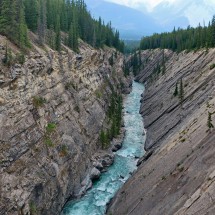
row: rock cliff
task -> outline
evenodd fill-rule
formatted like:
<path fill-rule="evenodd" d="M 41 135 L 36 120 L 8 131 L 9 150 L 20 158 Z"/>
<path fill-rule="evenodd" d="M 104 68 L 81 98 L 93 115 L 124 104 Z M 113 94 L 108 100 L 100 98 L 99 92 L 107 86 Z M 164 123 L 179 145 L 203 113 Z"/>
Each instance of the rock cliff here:
<path fill-rule="evenodd" d="M 142 70 L 135 80 L 145 83 L 146 89 L 142 101 L 141 112 L 147 132 L 147 139 L 145 144 L 145 148 L 148 152 L 138 163 L 139 167 L 135 174 L 125 184 L 112 201 L 107 214 L 118 215 L 159 215 L 163 214 L 168 215 L 192 215 L 215 214 L 215 208 L 214 204 L 215 200 L 215 132 L 213 128 L 215 120 L 215 49 L 197 51 L 188 53 L 184 51 L 178 54 L 168 50 L 157 50 L 142 51 L 141 56 L 144 65 Z"/>
<path fill-rule="evenodd" d="M 7 44 L 11 62 L 7 65 L 0 63 L 0 172 L 0 214 L 5 215 L 27 214 L 50 215 L 59 214 L 68 197 L 80 196 L 90 185 L 89 179 L 95 172 L 93 166 L 93 155 L 101 149 L 101 144 L 99 140 L 99 135 L 102 128 L 108 128 L 107 117 L 107 112 L 113 92 L 127 92 L 130 84 L 124 78 L 122 69 L 124 60 L 122 54 L 110 48 L 94 49 L 80 40 L 80 51 L 79 55 L 64 46 L 60 54 L 52 50 L 48 46 L 40 47 L 32 42 L 32 48 L 23 60 L 18 48 L 4 37 L 0 35 L 0 58 L 4 59 Z"/>

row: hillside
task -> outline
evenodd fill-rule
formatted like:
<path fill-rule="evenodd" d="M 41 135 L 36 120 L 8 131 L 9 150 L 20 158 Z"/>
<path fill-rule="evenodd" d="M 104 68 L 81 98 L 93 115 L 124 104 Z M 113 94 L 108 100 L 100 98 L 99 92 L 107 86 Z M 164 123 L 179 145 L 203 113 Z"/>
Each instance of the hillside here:
<path fill-rule="evenodd" d="M 0 204 L 0 214 L 29 214 L 50 215 L 59 214 L 68 197 L 80 197 L 92 185 L 93 161 L 104 159 L 103 163 L 110 164 L 114 156 L 108 151 L 103 151 L 94 158 L 94 154 L 107 147 L 101 143 L 100 136 L 101 129 L 105 131 L 111 127 L 111 120 L 107 115 L 108 109 L 114 99 L 122 93 L 121 85 L 125 90 L 129 86 L 124 77 L 122 69 L 123 61 L 123 55 L 111 48 L 95 49 L 79 39 L 79 55 L 67 47 L 62 45 L 61 53 L 55 51 L 47 46 L 40 47 L 32 41 L 32 47 L 22 63 L 16 61 L 15 58 L 21 50 L 4 37 L 0 35 L 0 59 L 4 59 L 6 42 L 11 52 L 11 56 L 14 61 L 9 65 L 0 64 L 0 151 L 0 185 L 1 189 Z M 31 33 L 31 38 L 37 39 L 35 35 Z M 114 57 L 110 63 L 113 53 Z"/>
<path fill-rule="evenodd" d="M 142 101 L 142 106 L 140 111 L 144 119 L 144 124 L 147 131 L 147 138 L 145 147 L 148 152 L 139 162 L 139 169 L 117 194 L 111 203 L 108 214 L 119 215 L 129 214 L 138 215 L 147 214 L 154 215 L 167 214 L 171 215 L 176 214 L 200 214 L 215 214 L 214 202 L 215 194 L 214 143 L 215 133 L 212 127 L 215 123 L 215 98 L 214 75 L 215 49 L 204 50 L 200 50 L 196 52 L 183 52 L 177 54 L 169 50 L 164 51 L 158 49 L 154 50 L 141 51 L 141 57 L 145 67 L 135 79 L 146 84 L 146 89 Z M 163 55 L 165 56 L 165 70 L 164 75 L 160 74 L 152 79 L 149 78 L 158 62 L 162 63 Z M 179 95 L 173 96 L 178 82 L 178 93 L 181 90 L 180 83 L 182 79 L 183 93 L 182 99 Z"/>

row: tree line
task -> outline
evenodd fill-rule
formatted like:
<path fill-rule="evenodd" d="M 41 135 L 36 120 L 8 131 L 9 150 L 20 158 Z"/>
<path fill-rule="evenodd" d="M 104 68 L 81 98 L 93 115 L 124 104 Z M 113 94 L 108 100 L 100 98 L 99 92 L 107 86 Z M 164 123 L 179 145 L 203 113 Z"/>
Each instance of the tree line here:
<path fill-rule="evenodd" d="M 76 51 L 78 50 L 78 38 L 79 38 L 96 48 L 101 47 L 105 45 L 114 47 L 121 52 L 124 50 L 124 43 L 120 40 L 118 31 L 113 30 L 110 22 L 106 24 L 101 19 L 97 20 L 93 18 L 88 10 L 86 5 L 83 0 L 0 0 L 0 33 L 6 36 L 19 46 L 23 48 L 30 45 L 28 38 L 28 30 L 38 34 L 38 42 L 42 45 L 46 43 L 56 50 L 61 51 L 61 43 L 63 43 Z M 67 33 L 65 35 L 61 32 Z"/>
<path fill-rule="evenodd" d="M 162 49 L 166 48 L 175 51 L 179 52 L 185 50 L 193 50 L 203 48 L 208 48 L 215 47 L 215 16 L 213 16 L 213 18 L 211 22 L 209 22 L 208 26 L 201 26 L 199 23 L 199 26 L 195 28 L 188 26 L 187 29 L 175 29 L 171 32 L 167 33 L 155 34 L 151 36 L 143 37 L 140 43 L 140 47 L 142 50 L 151 49 L 162 48 Z"/>

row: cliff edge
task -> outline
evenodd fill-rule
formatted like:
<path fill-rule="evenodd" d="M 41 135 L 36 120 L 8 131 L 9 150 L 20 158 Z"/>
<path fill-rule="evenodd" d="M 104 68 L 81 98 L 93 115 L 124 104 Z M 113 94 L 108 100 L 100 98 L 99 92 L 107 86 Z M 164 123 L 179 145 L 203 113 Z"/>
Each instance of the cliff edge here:
<path fill-rule="evenodd" d="M 185 51 L 178 54 L 168 50 L 157 50 L 142 51 L 141 54 L 143 65 L 142 69 L 136 80 L 145 83 L 146 89 L 142 101 L 141 112 L 147 132 L 147 139 L 145 144 L 145 148 L 148 152 L 146 156 L 139 161 L 139 167 L 135 174 L 127 181 L 112 201 L 108 210 L 107 214 L 118 215 L 159 215 L 163 214 L 168 215 L 194 215 L 215 214 L 215 208 L 214 204 L 215 194 L 215 132 L 213 128 L 215 120 L 215 49 L 203 50 L 188 53 Z"/>

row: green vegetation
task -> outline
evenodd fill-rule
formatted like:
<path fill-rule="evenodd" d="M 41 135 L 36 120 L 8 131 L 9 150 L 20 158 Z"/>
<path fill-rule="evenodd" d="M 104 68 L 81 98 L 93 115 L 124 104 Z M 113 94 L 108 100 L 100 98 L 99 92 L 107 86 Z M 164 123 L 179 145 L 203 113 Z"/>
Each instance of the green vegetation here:
<path fill-rule="evenodd" d="M 2 60 L 3 64 L 9 67 L 12 63 L 13 61 L 12 51 L 9 47 L 8 49 L 8 45 L 6 43 L 5 50 L 5 54 L 3 59 Z"/>
<path fill-rule="evenodd" d="M 95 92 L 96 97 L 99 99 L 102 97 L 102 93 L 98 88 Z"/>
<path fill-rule="evenodd" d="M 153 71 L 148 78 L 149 83 L 152 83 L 165 74 L 166 70 L 166 62 L 164 50 L 162 52 L 162 60 L 159 62 L 157 62 L 157 65 L 154 65 Z M 148 59 L 145 59 L 145 63 L 149 62 L 148 61 Z M 140 67 L 144 69 L 144 64 Z"/>
<path fill-rule="evenodd" d="M 54 123 L 48 123 L 48 125 L 46 127 L 46 131 L 44 137 L 44 141 L 45 145 L 47 145 L 49 147 L 54 147 L 54 144 L 52 140 L 53 139 L 52 137 L 52 133 L 55 132 L 55 131 L 57 127 L 58 126 Z"/>
<path fill-rule="evenodd" d="M 214 126 L 212 123 L 212 117 L 211 119 L 212 115 L 212 114 L 213 113 L 209 112 L 208 113 L 207 125 L 209 130 L 215 127 Z"/>
<path fill-rule="evenodd" d="M 64 157 L 68 155 L 68 146 L 66 145 L 62 145 L 60 153 L 61 158 L 62 157 Z"/>
<path fill-rule="evenodd" d="M 113 30 L 111 23 L 105 24 L 100 17 L 99 20 L 95 20 L 87 9 L 86 5 L 83 0 L 10 0 L 2 0 L 0 4 L 0 33 L 6 36 L 20 47 L 23 48 L 30 47 L 28 36 L 28 29 L 33 32 L 38 34 L 38 41 L 40 45 L 47 43 L 54 49 L 61 51 L 61 41 L 75 51 L 78 51 L 78 38 L 80 38 L 94 47 L 98 48 L 104 46 L 102 45 L 112 46 L 122 52 L 124 49 L 124 43 L 119 38 L 119 32 Z M 61 32 L 67 33 L 63 37 Z"/>
<path fill-rule="evenodd" d="M 187 51 L 199 49 L 204 47 L 205 48 L 215 47 L 215 16 L 213 16 L 213 18 L 211 22 L 210 21 L 208 26 L 203 26 L 203 28 L 200 24 L 197 28 L 195 28 L 188 26 L 187 29 L 180 29 L 180 27 L 177 31 L 175 28 L 172 32 L 167 33 L 155 34 L 152 36 L 143 37 L 143 38 L 140 43 L 140 47 L 142 50 L 151 49 L 161 48 L 164 49 L 164 48 L 171 49 L 178 52 L 185 50 L 189 50 Z"/>
<path fill-rule="evenodd" d="M 125 77 L 129 76 L 130 72 L 130 68 L 131 66 L 129 61 L 127 62 L 124 61 L 123 66 L 123 72 Z"/>
<path fill-rule="evenodd" d="M 69 90 L 71 88 L 75 89 L 76 90 L 77 90 L 77 86 L 72 82 L 67 82 L 65 85 L 65 90 Z"/>
<path fill-rule="evenodd" d="M 53 147 L 54 145 L 54 144 L 49 136 L 46 136 L 44 139 L 45 146 L 46 145 L 49 147 Z"/>
<path fill-rule="evenodd" d="M 25 21 L 24 6 L 23 1 L 21 0 L 2 0 L 0 6 L 0 33 L 6 36 L 22 48 L 29 46 L 29 42 L 27 34 L 27 26 Z"/>
<path fill-rule="evenodd" d="M 77 104 L 74 108 L 74 110 L 79 113 L 80 113 L 80 109 L 78 105 Z"/>
<path fill-rule="evenodd" d="M 182 105 L 184 98 L 184 92 L 183 81 L 181 77 L 180 82 L 179 95 L 180 102 Z"/>
<path fill-rule="evenodd" d="M 46 101 L 44 98 L 36 96 L 34 96 L 32 100 L 33 106 L 36 108 L 42 107 L 45 103 Z"/>
<path fill-rule="evenodd" d="M 114 64 L 114 58 L 113 53 L 109 59 L 109 63 L 112 67 Z"/>
<path fill-rule="evenodd" d="M 125 52 L 124 50 L 125 54 L 129 54 L 135 51 L 139 48 L 140 44 L 140 40 L 126 40 L 124 41 L 125 45 Z"/>
<path fill-rule="evenodd" d="M 55 131 L 56 127 L 56 124 L 54 123 L 48 123 L 47 127 L 46 128 L 47 133 L 53 133 L 51 132 Z"/>
<path fill-rule="evenodd" d="M 215 63 L 211 65 L 210 66 L 210 70 L 214 69 L 215 67 Z"/>
<path fill-rule="evenodd" d="M 178 96 L 178 83 L 177 81 L 175 88 L 175 90 L 173 94 L 175 97 Z"/>
<path fill-rule="evenodd" d="M 107 113 L 108 118 L 110 126 L 110 129 L 105 130 L 107 131 L 102 130 L 100 134 L 100 139 L 102 146 L 103 149 L 108 148 L 109 144 L 110 146 L 110 141 L 115 137 L 120 134 L 121 123 L 122 117 L 122 96 L 118 95 L 117 93 L 113 92 L 111 98 L 110 106 Z"/>
<path fill-rule="evenodd" d="M 31 215 L 36 215 L 37 213 L 37 209 L 35 203 L 31 201 L 29 204 L 30 214 Z"/>

